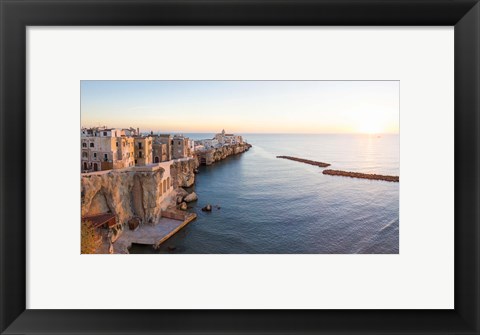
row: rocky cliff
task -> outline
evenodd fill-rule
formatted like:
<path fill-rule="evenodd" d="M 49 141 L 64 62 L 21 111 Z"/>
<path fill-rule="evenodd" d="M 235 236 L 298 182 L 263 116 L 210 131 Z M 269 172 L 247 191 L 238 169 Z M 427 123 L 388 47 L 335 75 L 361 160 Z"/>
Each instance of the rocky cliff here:
<path fill-rule="evenodd" d="M 223 160 L 229 156 L 234 155 L 248 151 L 251 145 L 247 143 L 241 143 L 243 144 L 229 145 L 205 151 L 199 154 L 199 161 L 203 164 L 210 165 L 217 161 Z"/>
<path fill-rule="evenodd" d="M 193 185 L 195 179 L 194 171 L 198 164 L 196 160 L 192 158 L 173 162 L 169 167 L 170 173 L 166 174 L 165 169 L 161 167 L 141 170 L 128 169 L 104 171 L 95 173 L 83 174 L 81 178 L 82 206 L 82 217 L 84 216 L 110 212 L 115 214 L 119 225 L 123 227 L 132 217 L 140 217 L 143 223 L 152 224 L 156 223 L 161 216 L 162 211 L 175 199 L 176 189 Z M 172 179 L 172 188 L 168 187 L 166 192 L 162 190 L 162 182 L 168 174 Z"/>
<path fill-rule="evenodd" d="M 170 172 L 172 177 L 173 183 L 173 188 L 184 187 L 190 187 L 194 184 L 195 180 L 195 171 L 199 165 L 197 157 L 186 160 L 180 160 L 176 161 L 172 164 Z"/>
<path fill-rule="evenodd" d="M 91 215 L 108 212 L 114 213 L 117 217 L 117 222 L 121 224 L 125 223 L 132 217 L 137 216 L 141 218 L 143 222 L 152 222 L 160 217 L 161 209 L 159 202 L 160 196 L 160 184 L 164 170 L 160 169 L 152 172 L 144 172 L 120 171 L 112 170 L 107 173 L 83 175 L 81 179 L 82 193 L 82 216 Z"/>
<path fill-rule="evenodd" d="M 250 145 L 249 145 L 245 143 L 241 144 L 221 147 L 214 150 L 213 157 L 214 161 L 217 161 L 222 160 L 231 155 L 239 154 L 244 152 L 250 148 Z"/>

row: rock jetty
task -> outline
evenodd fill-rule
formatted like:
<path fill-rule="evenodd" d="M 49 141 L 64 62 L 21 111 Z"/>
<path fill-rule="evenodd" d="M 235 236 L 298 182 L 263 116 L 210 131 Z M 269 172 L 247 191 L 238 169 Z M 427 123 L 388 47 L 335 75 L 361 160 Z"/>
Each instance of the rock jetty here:
<path fill-rule="evenodd" d="M 289 156 L 275 156 L 278 158 L 286 159 L 303 163 L 321 167 L 327 167 L 331 165 L 332 164 L 321 162 L 305 159 Z"/>
<path fill-rule="evenodd" d="M 327 169 L 323 171 L 323 174 L 337 176 L 344 176 L 346 177 L 357 178 L 375 180 L 381 180 L 391 182 L 399 182 L 399 176 L 392 176 L 386 175 L 372 174 L 353 172 L 339 170 Z"/>

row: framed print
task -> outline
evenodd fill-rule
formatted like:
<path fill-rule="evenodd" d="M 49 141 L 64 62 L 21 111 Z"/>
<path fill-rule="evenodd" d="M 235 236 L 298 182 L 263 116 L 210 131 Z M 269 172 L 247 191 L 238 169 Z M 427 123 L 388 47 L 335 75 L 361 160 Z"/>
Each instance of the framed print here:
<path fill-rule="evenodd" d="M 286 1 L 151 2 L 109 1 L 18 2 L 2 1 L 1 123 L 2 333 L 362 333 L 479 333 L 478 302 L 478 172 L 479 4 L 475 1 L 445 2 L 381 1 L 310 1 L 298 3 Z"/>
<path fill-rule="evenodd" d="M 56 213 L 59 218 L 78 212 L 77 220 L 98 223 L 98 250 L 79 250 L 81 243 L 48 232 L 61 231 L 64 236 L 91 237 L 75 225 L 64 225 L 63 220 L 52 219 L 40 226 L 33 218 L 27 226 L 29 271 L 27 305 L 33 309 L 91 308 L 91 296 L 102 295 L 103 289 L 92 280 L 79 284 L 90 288 L 73 292 L 67 288 L 90 271 L 101 277 L 122 277 L 135 283 L 135 273 L 149 271 L 132 302 L 117 294 L 94 305 L 98 308 L 202 309 L 206 308 L 241 309 L 422 308 L 453 308 L 453 300 L 453 86 L 453 28 L 399 28 L 249 27 L 214 29 L 207 27 L 156 27 L 88 30 L 29 27 L 27 31 L 29 62 L 29 123 L 31 162 L 41 162 L 42 143 L 34 140 L 52 119 L 61 118 L 65 128 L 82 128 L 80 137 L 65 136 L 54 148 L 62 153 L 61 190 L 49 185 L 49 165 L 28 166 L 30 216 L 37 219 L 48 215 L 50 207 L 35 199 L 75 198 L 81 195 L 80 202 L 57 202 Z M 153 299 L 149 287 L 169 282 L 163 271 L 167 267 L 189 300 L 176 300 L 176 291 L 161 291 L 162 299 Z M 302 54 L 302 64 L 281 73 L 277 69 L 297 55 Z M 323 174 L 332 170 L 366 174 L 370 179 Z M 80 101 L 80 119 L 62 117 L 65 110 L 78 110 Z M 64 171 L 77 170 L 80 156 L 80 185 Z M 125 67 L 142 49 L 142 65 Z M 299 273 L 303 279 L 301 287 L 286 291 Z M 110 291 L 122 292 L 124 281 L 110 282 Z M 351 45 L 362 45 L 368 52 L 357 52 L 353 60 Z M 193 268 L 201 273 L 194 286 L 189 282 Z M 436 127 L 432 130 L 429 109 L 435 109 Z M 91 64 L 89 45 L 95 45 L 96 61 Z M 291 54 L 283 49 L 285 44 L 296 45 Z M 225 284 L 243 282 L 235 291 Z M 250 49 L 261 50 L 257 57 L 249 57 Z M 53 74 L 47 70 L 54 67 L 67 69 Z M 350 60 L 334 63 L 339 54 Z M 57 263 L 64 264 L 60 274 L 54 269 Z M 192 55 L 200 47 L 210 52 Z M 107 47 L 103 41 L 122 41 Z M 433 150 L 428 139 L 434 139 L 437 150 Z M 63 40 L 61 49 L 54 47 L 57 40 Z M 414 48 L 419 56 L 403 52 Z M 430 138 L 425 139 L 423 129 L 429 129 Z M 96 218 L 107 218 L 107 224 L 97 222 Z M 175 66 L 179 54 L 186 58 Z M 63 251 L 51 255 L 51 247 Z M 61 295 L 48 294 L 58 290 L 66 292 Z M 399 123 L 405 135 L 398 136 Z M 415 288 L 407 284 L 415 277 Z M 148 265 L 156 254 L 154 267 Z M 282 290 L 289 298 L 276 294 Z M 79 65 L 69 68 L 71 61 Z"/>

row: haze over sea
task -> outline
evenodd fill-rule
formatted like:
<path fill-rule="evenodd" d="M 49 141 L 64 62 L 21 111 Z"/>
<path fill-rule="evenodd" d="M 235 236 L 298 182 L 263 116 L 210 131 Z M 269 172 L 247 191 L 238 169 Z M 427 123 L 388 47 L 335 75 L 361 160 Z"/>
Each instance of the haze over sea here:
<path fill-rule="evenodd" d="M 159 253 L 213 253 L 217 254 L 276 253 L 284 254 L 295 253 L 304 254 L 399 253 L 399 183 L 323 175 L 322 168 L 288 160 L 275 158 L 279 155 L 287 155 L 329 163 L 332 169 L 391 175 L 399 175 L 399 135 L 380 135 L 244 134 L 244 138 L 253 146 L 248 152 L 227 158 L 212 165 L 200 167 L 193 190 L 197 193 L 199 200 L 188 205 L 199 217 L 162 245 Z M 137 253 L 153 252 L 151 248 L 134 246 L 130 252 Z M 213 134 L 184 134 L 194 139 L 212 138 Z M 202 212 L 201 208 L 209 203 L 214 206 L 212 212 Z"/>

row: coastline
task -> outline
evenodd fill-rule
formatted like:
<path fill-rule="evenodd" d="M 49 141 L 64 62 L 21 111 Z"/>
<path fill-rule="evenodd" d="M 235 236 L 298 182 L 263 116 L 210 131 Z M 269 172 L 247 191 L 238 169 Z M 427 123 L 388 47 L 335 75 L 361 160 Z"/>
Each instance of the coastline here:
<path fill-rule="evenodd" d="M 247 143 L 239 144 L 227 145 L 197 153 L 191 157 L 178 159 L 141 166 L 85 173 L 81 173 L 81 200 L 82 218 L 104 212 L 115 214 L 116 224 L 109 228 L 107 232 L 103 232 L 103 243 L 97 253 L 127 253 L 132 244 L 148 244 L 157 249 L 162 244 L 188 224 L 196 219 L 196 214 L 188 212 L 185 200 L 190 194 L 183 189 L 195 185 L 195 176 L 202 161 L 202 155 L 208 155 L 208 161 L 202 162 L 207 166 L 231 156 L 248 151 L 251 145 Z M 129 228 L 130 223 L 134 229 Z"/>
<path fill-rule="evenodd" d="M 384 145 L 379 168 L 372 169 L 369 161 L 358 155 L 355 147 L 345 155 L 339 151 L 347 140 L 358 144 L 358 137 L 348 136 L 341 139 L 319 136 L 320 143 L 329 143 L 327 151 L 324 144 L 315 151 L 308 145 L 310 138 L 291 144 L 291 136 L 252 136 L 254 146 L 247 156 L 242 155 L 230 156 L 209 166 L 201 166 L 198 157 L 192 157 L 172 165 L 171 177 L 175 187 L 171 197 L 171 206 L 177 207 L 173 200 L 183 202 L 186 196 L 195 193 L 199 200 L 187 201 L 187 212 L 196 213 L 197 217 L 193 225 L 187 224 L 171 234 L 155 250 L 154 245 L 175 228 L 181 225 L 184 220 L 174 221 L 168 233 L 153 232 L 159 238 L 149 241 L 136 240 L 128 252 L 132 254 L 180 254 L 334 253 L 398 253 L 398 183 L 379 182 L 357 183 L 352 179 L 317 175 L 325 169 L 313 165 L 274 158 L 283 153 L 293 156 L 306 157 L 332 163 L 332 167 L 348 171 L 351 165 L 360 171 L 389 175 L 396 175 L 395 164 L 390 155 L 390 138 Z M 200 210 L 209 203 L 213 206 L 211 213 Z M 169 210 L 163 210 L 160 224 L 168 225 L 164 214 Z M 371 144 L 371 140 L 363 139 L 358 145 Z M 344 236 L 348 236 L 347 243 L 340 243 Z M 340 211 L 331 211 L 331 207 L 345 209 Z M 377 198 L 375 194 L 384 194 L 384 198 Z M 131 233 L 126 225 L 123 233 Z M 151 229 L 147 221 L 146 228 Z M 134 234 L 140 234 L 140 228 Z"/>

